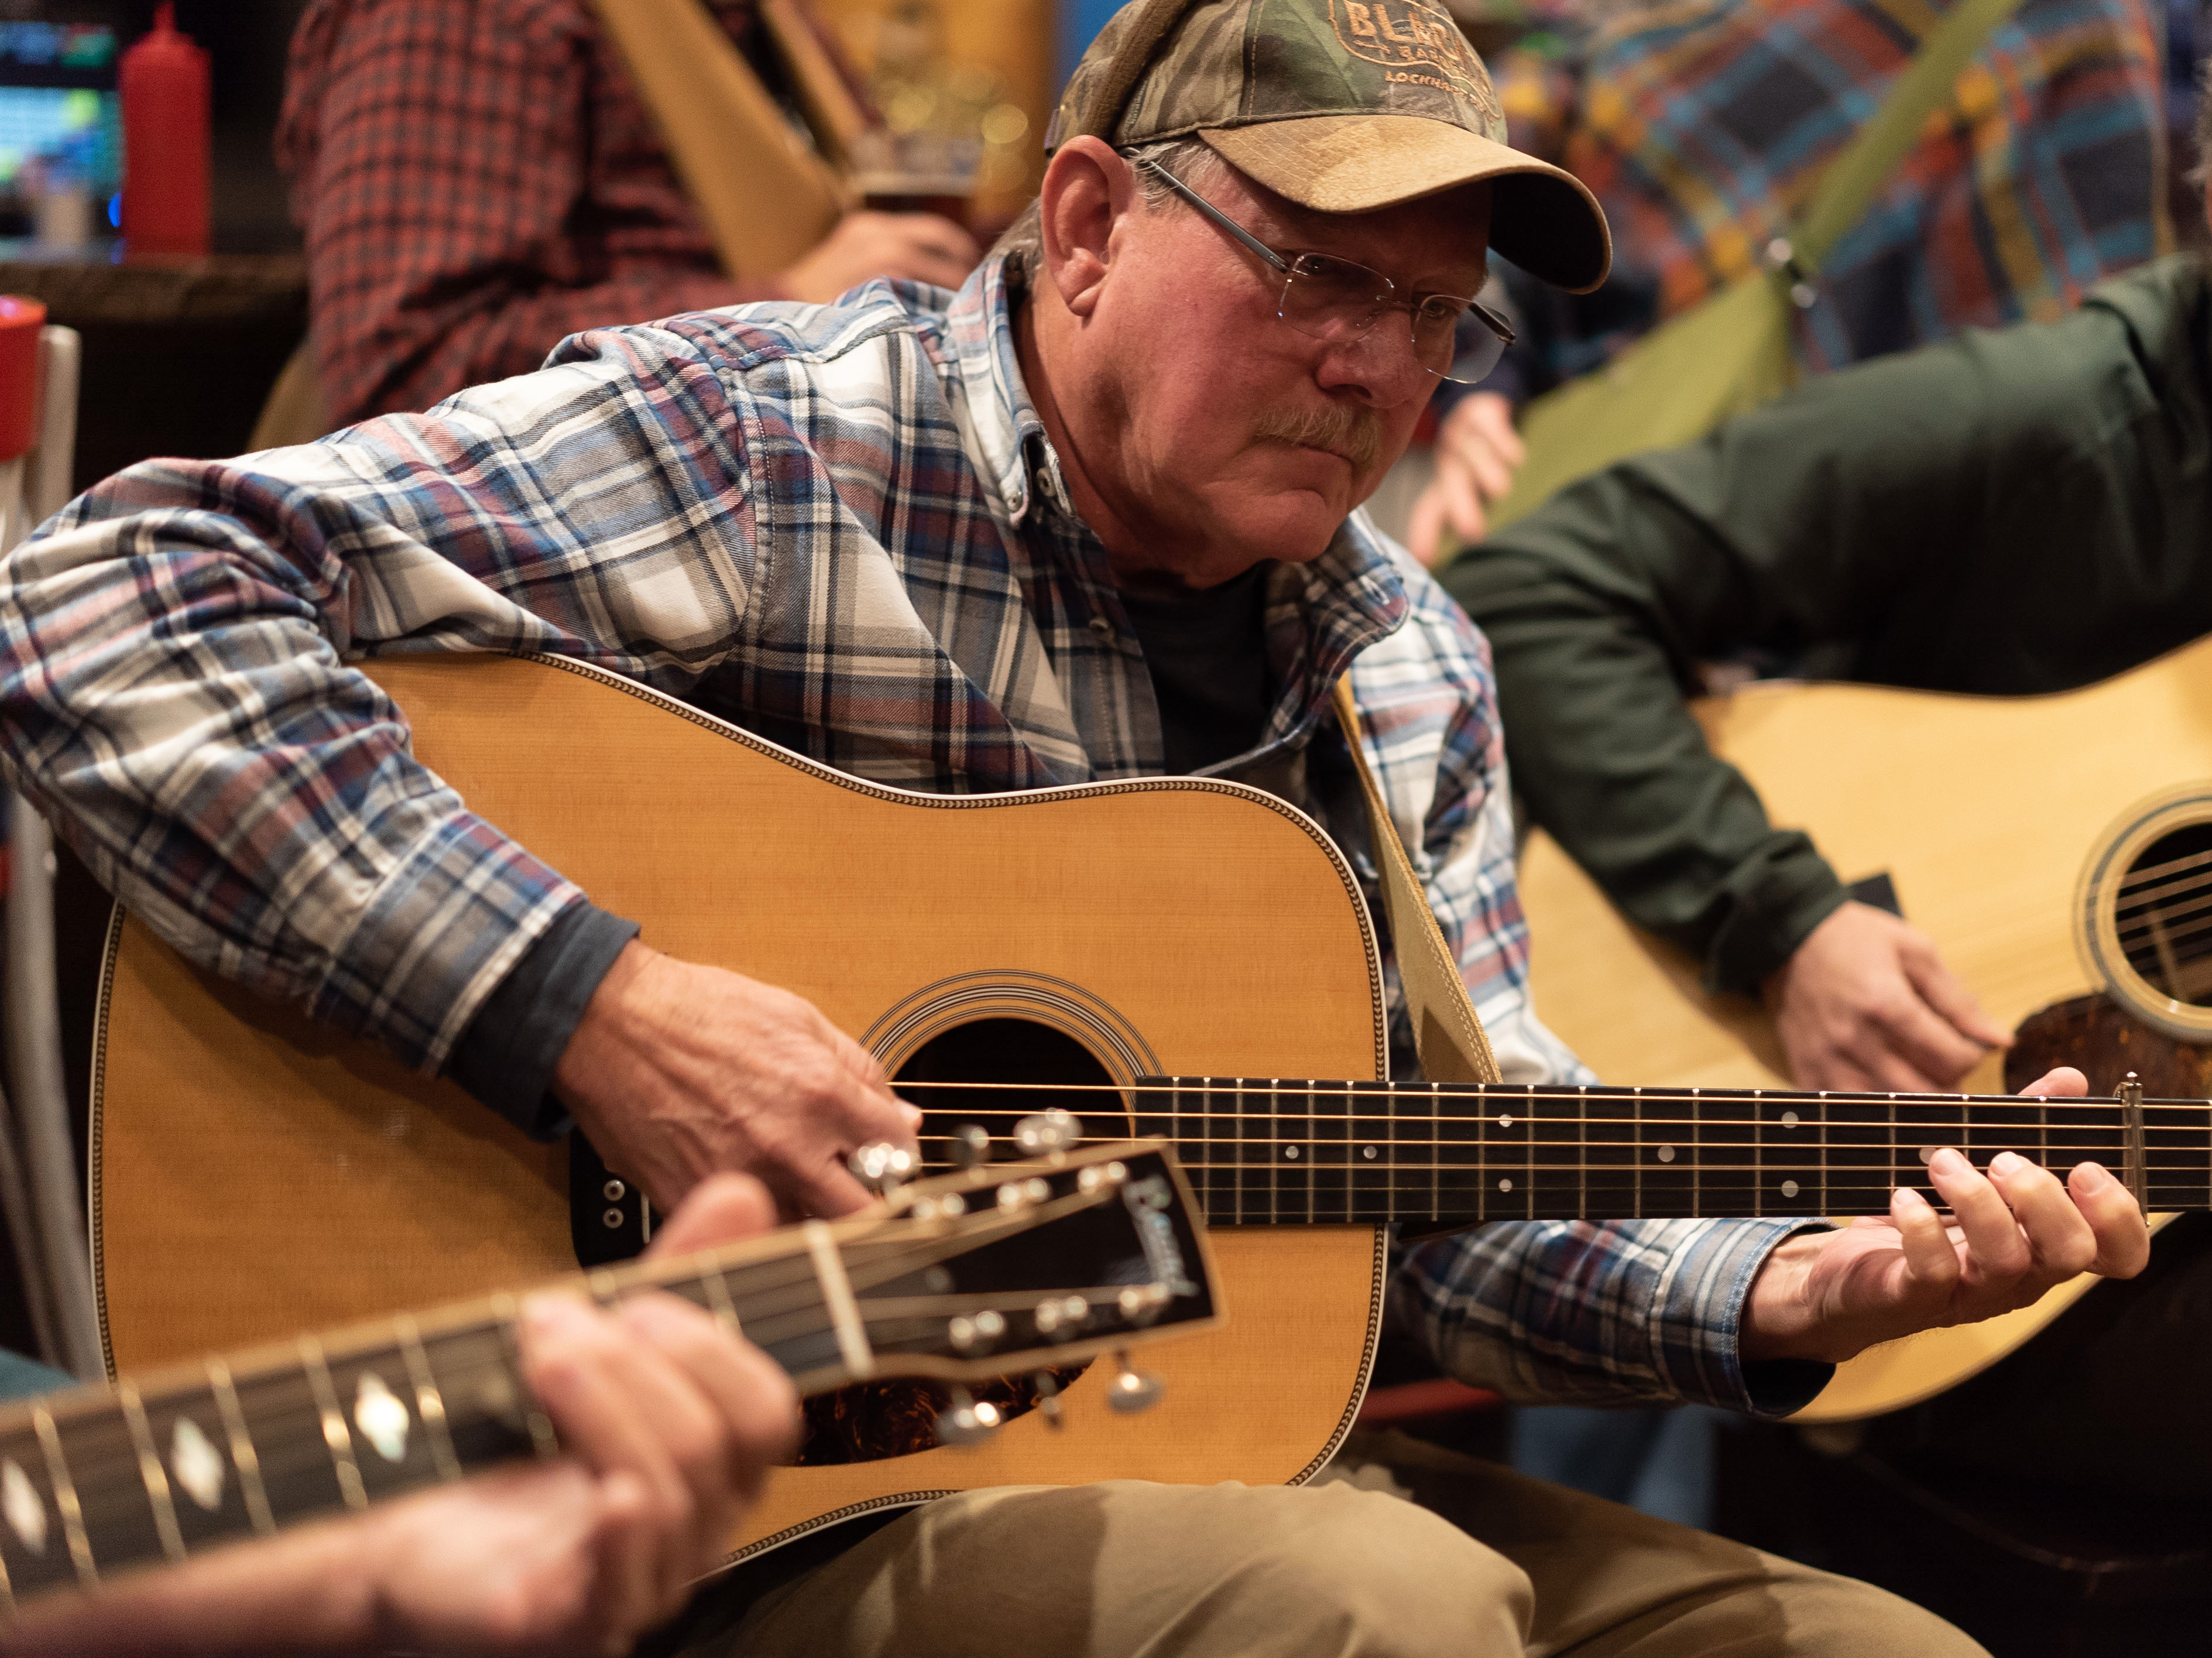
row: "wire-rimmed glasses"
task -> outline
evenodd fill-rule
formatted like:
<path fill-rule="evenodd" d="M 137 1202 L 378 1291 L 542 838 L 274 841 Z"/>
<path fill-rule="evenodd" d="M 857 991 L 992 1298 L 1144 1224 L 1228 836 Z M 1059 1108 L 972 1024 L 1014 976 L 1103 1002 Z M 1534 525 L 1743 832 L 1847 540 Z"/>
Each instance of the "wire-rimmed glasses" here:
<path fill-rule="evenodd" d="M 1504 318 L 1474 298 L 1443 295 L 1401 296 L 1397 284 L 1383 274 L 1352 261 L 1311 252 L 1280 253 L 1266 245 L 1150 157 L 1136 161 L 1278 273 L 1283 281 L 1276 314 L 1300 333 L 1334 344 L 1367 334 L 1387 311 L 1401 310 L 1411 314 L 1411 339 L 1416 363 L 1432 376 L 1461 383 L 1478 382 L 1491 373 L 1516 335 Z M 1478 326 L 1464 329 L 1459 326 L 1470 316 Z"/>

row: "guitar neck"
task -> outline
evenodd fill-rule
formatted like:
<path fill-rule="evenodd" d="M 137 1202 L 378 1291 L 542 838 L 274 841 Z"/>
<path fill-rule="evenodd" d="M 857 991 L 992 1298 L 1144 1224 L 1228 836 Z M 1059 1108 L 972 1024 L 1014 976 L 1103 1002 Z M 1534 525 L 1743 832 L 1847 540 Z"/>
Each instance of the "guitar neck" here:
<path fill-rule="evenodd" d="M 1047 1099 L 1077 1113 L 1103 1109 L 1175 1146 L 1212 1225 L 1428 1222 L 1443 1226 L 1553 1218 L 1850 1216 L 1886 1213 L 1896 1186 L 1928 1186 L 1923 1155 L 1946 1145 L 1964 1149 L 1979 1166 L 2007 1149 L 2056 1170 L 2093 1159 L 2124 1178 L 2130 1164 L 2129 1116 L 2119 1100 L 1610 1088 L 1415 1085 L 1255 1078 L 1139 1077 L 1128 1090 L 1024 1089 L 1024 1103 L 994 1110 L 971 1086 L 948 1120 L 979 1119 L 996 1135 Z M 2142 1100 L 2142 1194 L 2154 1210 L 2212 1206 L 2212 1105 L 2203 1100 Z"/>
<path fill-rule="evenodd" d="M 0 1606 L 61 1583 L 90 1584 L 127 1567 L 177 1560 L 234 1537 L 269 1533 L 295 1521 L 392 1496 L 518 1457 L 555 1454 L 558 1443 L 520 1373 L 513 1298 L 501 1296 L 417 1319 L 403 1316 L 323 1341 L 313 1338 L 110 1387 L 87 1388 L 0 1414 Z M 587 1287 L 603 1304 L 650 1287 L 672 1293 L 738 1326 L 810 1393 L 870 1374 L 872 1355 L 900 1335 L 878 1321 L 861 1338 L 851 1314 L 853 1283 L 927 1271 L 909 1249 L 835 1239 L 830 1228 L 689 1259 L 678 1268 L 631 1268 L 592 1274 Z"/>

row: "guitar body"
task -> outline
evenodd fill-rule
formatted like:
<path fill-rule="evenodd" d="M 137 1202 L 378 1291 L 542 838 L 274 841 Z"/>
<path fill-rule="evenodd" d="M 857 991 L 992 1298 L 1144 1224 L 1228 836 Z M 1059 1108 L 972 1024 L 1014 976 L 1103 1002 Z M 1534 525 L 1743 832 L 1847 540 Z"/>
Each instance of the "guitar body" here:
<path fill-rule="evenodd" d="M 2212 778 L 2212 640 L 2208 638 L 2111 680 L 2075 692 L 2018 698 L 1981 698 L 1843 685 L 1759 684 L 1693 706 L 1714 751 L 1745 772 L 1778 825 L 1806 826 L 1845 881 L 1887 873 L 1907 917 L 1930 938 L 1997 1022 L 2013 1029 L 2055 1003 L 2105 991 L 2173 1040 L 2212 1030 L 2191 1005 L 2141 979 L 2098 942 L 2112 932 L 2108 903 L 2100 912 L 2092 878 L 2124 875 L 2124 856 L 2180 819 L 2195 823 L 2212 814 L 2189 786 Z M 1718 1087 L 1790 1088 L 1771 1021 L 1752 999 L 1707 995 L 1688 954 L 1632 926 L 1549 837 L 1532 834 L 1523 851 L 1520 887 L 1534 942 L 1533 982 L 1543 1020 L 1608 1082 Z M 2003 1320 L 1894 1343 L 1848 1364 L 1802 1419 L 1831 1420 L 1877 1414 L 1929 1397 L 1996 1361 L 2045 1326 L 2094 1281 L 2083 1277 Z M 2136 1060 L 2081 1055 L 2092 1092 L 2108 1091 Z M 1980 1093 L 2002 1089 L 2002 1059 L 1994 1056 L 1959 1086 Z"/>
<path fill-rule="evenodd" d="M 846 778 L 635 685 L 571 662 L 473 656 L 382 661 L 371 671 L 410 715 L 417 754 L 471 804 L 674 956 L 729 967 L 803 995 L 896 1070 L 933 1037 L 978 1019 L 1024 1019 L 1074 1040 L 1114 1079 L 1168 1072 L 1378 1078 L 1386 1074 L 1384 1016 L 1374 935 L 1348 867 L 1310 820 L 1256 789 L 1172 778 L 986 797 L 912 795 Z M 118 917 L 107 958 L 92 1101 L 93 1260 L 112 1372 L 540 1278 L 573 1267 L 565 1148 L 532 1143 L 449 1084 L 410 1075 L 374 1044 L 343 1038 L 186 963 L 134 920 Z M 1182 1482 L 1295 1483 L 1316 1472 L 1346 1432 L 1364 1387 L 1381 1312 L 1381 1234 L 1372 1227 L 1279 1227 L 1213 1231 L 1226 1326 L 1160 1350 L 1164 1403 L 1142 1417 L 1110 1412 L 1098 1366 L 1068 1388 L 1064 1434 L 1032 1411 L 980 1447 L 779 1472 L 735 1545 L 762 1548 L 860 1509 L 979 1485 L 1131 1478 Z M 1120 1119 L 1103 1106 L 1085 1128 L 1111 1137 Z"/>

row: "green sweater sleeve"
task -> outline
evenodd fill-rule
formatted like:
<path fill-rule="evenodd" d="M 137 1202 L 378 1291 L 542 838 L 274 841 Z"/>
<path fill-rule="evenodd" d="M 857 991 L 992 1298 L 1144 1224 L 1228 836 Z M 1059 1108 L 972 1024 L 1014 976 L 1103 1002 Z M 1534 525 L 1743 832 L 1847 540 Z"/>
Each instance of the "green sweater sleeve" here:
<path fill-rule="evenodd" d="M 1629 460 L 1573 487 L 1452 564 L 1442 580 L 1489 637 L 1495 655 L 1510 766 L 1532 814 L 1635 921 L 1698 954 L 1714 987 L 1752 991 L 1846 895 L 1807 835 L 1774 828 L 1741 774 L 1712 756 L 1683 703 L 1698 662 L 1757 649 L 1843 661 L 1846 677 L 1935 688 L 2013 693 L 2085 682 L 2212 627 L 2205 548 L 2203 281 L 2194 262 L 2168 259 L 2123 280 L 2062 322 L 1981 333 L 1821 378 L 1689 447 Z"/>

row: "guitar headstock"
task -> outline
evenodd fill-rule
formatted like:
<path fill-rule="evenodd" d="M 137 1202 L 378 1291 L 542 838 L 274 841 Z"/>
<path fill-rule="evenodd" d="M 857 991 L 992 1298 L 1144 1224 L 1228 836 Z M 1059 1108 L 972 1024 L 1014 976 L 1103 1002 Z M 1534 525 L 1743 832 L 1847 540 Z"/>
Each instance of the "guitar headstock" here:
<path fill-rule="evenodd" d="M 949 1381 L 979 1380 L 1073 1362 L 1102 1352 L 1210 1326 L 1219 1318 L 1202 1221 L 1173 1152 L 1162 1142 L 1092 1147 L 937 1179 L 896 1191 L 878 1214 L 835 1228 L 856 1313 L 880 1375 L 905 1375 Z"/>

